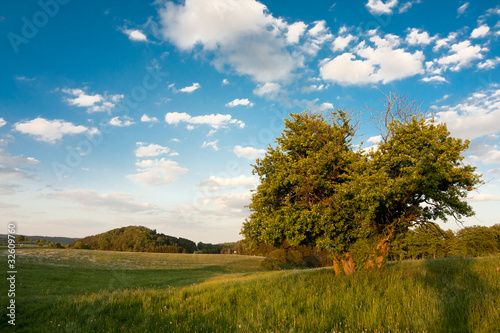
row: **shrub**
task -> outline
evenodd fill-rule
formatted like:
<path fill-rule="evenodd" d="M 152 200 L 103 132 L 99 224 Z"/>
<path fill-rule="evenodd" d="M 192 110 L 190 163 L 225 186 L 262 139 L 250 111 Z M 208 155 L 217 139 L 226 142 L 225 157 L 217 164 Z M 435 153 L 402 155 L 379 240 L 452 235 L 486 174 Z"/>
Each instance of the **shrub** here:
<path fill-rule="evenodd" d="M 280 268 L 278 265 L 278 264 L 277 260 L 272 258 L 266 257 L 260 264 L 260 266 L 268 270 L 280 270 Z"/>

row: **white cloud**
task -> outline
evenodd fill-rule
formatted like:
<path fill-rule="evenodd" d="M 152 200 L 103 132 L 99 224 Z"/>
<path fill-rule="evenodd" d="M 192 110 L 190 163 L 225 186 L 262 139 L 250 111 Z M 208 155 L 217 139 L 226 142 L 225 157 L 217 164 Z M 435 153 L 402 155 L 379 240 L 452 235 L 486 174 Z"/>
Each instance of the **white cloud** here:
<path fill-rule="evenodd" d="M 135 199 L 140 196 L 120 193 L 107 193 L 101 194 L 96 191 L 88 190 L 70 190 L 54 194 L 44 195 L 48 198 L 54 198 L 59 200 L 75 202 L 81 205 L 85 210 L 93 210 L 100 209 L 108 211 L 109 210 L 122 213 L 138 213 L 150 211 L 158 211 L 159 209 L 157 205 L 146 203 L 136 202 Z"/>
<path fill-rule="evenodd" d="M 467 2 L 465 3 L 457 9 L 457 12 L 459 16 L 463 14 L 464 14 L 467 9 L 469 5 L 469 3 Z"/>
<path fill-rule="evenodd" d="M 227 114 L 226 115 L 220 114 L 214 114 L 199 116 L 191 116 L 186 113 L 170 112 L 165 115 L 165 121 L 169 124 L 176 125 L 181 122 L 186 122 L 188 125 L 188 129 L 194 129 L 194 125 L 208 125 L 215 130 L 222 128 L 227 128 L 231 124 L 242 128 L 245 126 L 245 122 L 235 119 L 233 119 L 231 115 Z"/>
<path fill-rule="evenodd" d="M 247 99 L 236 99 L 230 102 L 225 105 L 227 107 L 244 106 L 254 107 L 253 106 L 254 104 Z"/>
<path fill-rule="evenodd" d="M 368 0 L 366 6 L 368 10 L 372 15 L 391 14 L 392 14 L 392 8 L 393 8 L 397 5 L 398 1 L 399 0 L 388 0 L 384 2 L 385 1 L 379 0 Z"/>
<path fill-rule="evenodd" d="M 333 110 L 334 108 L 333 104 L 328 102 L 325 102 L 321 104 L 319 108 L 321 109 L 319 110 Z"/>
<path fill-rule="evenodd" d="M 191 0 L 181 4 L 167 2 L 159 10 L 162 37 L 183 50 L 192 50 L 199 45 L 204 52 L 209 52 L 214 55 L 213 65 L 220 70 L 230 68 L 238 74 L 248 75 L 258 82 L 285 81 L 290 79 L 294 70 L 302 66 L 303 62 L 303 56 L 295 52 L 290 52 L 286 47 L 297 41 L 303 33 L 305 27 L 299 22 L 289 25 L 281 19 L 273 17 L 268 11 L 265 5 L 255 0 Z"/>
<path fill-rule="evenodd" d="M 214 140 L 216 141 L 212 141 L 210 142 L 204 141 L 201 147 L 204 148 L 211 147 L 216 151 L 220 150 L 219 149 L 217 145 L 218 141 L 219 140 Z"/>
<path fill-rule="evenodd" d="M 123 116 L 121 120 L 120 117 L 121 116 L 115 116 L 117 117 L 113 117 L 109 122 L 109 125 L 119 127 L 126 127 L 130 126 L 134 124 L 133 119 L 127 116 Z"/>
<path fill-rule="evenodd" d="M 420 2 L 423 0 L 412 0 L 414 1 L 409 1 L 405 3 L 399 8 L 399 14 L 407 12 L 413 5 L 414 4 L 422 3 Z"/>
<path fill-rule="evenodd" d="M 190 115 L 186 113 L 170 112 L 165 115 L 165 121 L 169 124 L 173 124 L 175 125 L 182 121 L 183 122 L 188 122 L 191 118 L 191 116 Z"/>
<path fill-rule="evenodd" d="M 457 71 L 464 67 L 469 66 L 472 61 L 483 58 L 483 56 L 480 52 L 484 50 L 479 46 L 475 45 L 476 46 L 471 45 L 470 41 L 468 40 L 452 45 L 449 52 L 449 55 L 443 57 L 437 60 L 438 64 L 443 66 L 445 69 L 449 68 L 453 71 Z"/>
<path fill-rule="evenodd" d="M 237 186 L 254 187 L 259 184 L 258 178 L 254 177 L 249 177 L 244 175 L 240 175 L 240 176 L 232 178 L 227 178 L 221 177 L 211 176 L 206 180 L 199 184 L 199 186 L 204 186 L 211 187 L 214 191 L 219 189 L 221 187 L 233 187 Z"/>
<path fill-rule="evenodd" d="M 307 25 L 303 22 L 299 21 L 292 24 L 288 26 L 288 30 L 286 34 L 286 39 L 289 44 L 295 44 L 299 42 L 300 38 L 304 33 L 307 27 Z"/>
<path fill-rule="evenodd" d="M 198 83 L 194 83 L 190 86 L 188 86 L 183 88 L 178 91 L 186 93 L 191 93 L 200 88 L 202 86 Z"/>
<path fill-rule="evenodd" d="M 79 107 L 88 107 L 93 106 L 97 103 L 99 103 L 103 101 L 103 97 L 99 94 L 92 95 L 88 95 L 81 89 L 62 89 L 63 92 L 69 94 L 76 96 L 78 97 L 73 98 L 67 98 L 66 101 L 71 105 L 75 105 Z"/>
<path fill-rule="evenodd" d="M 136 163 L 138 167 L 136 174 L 127 175 L 126 177 L 137 183 L 142 183 L 148 186 L 157 186 L 169 184 L 182 175 L 188 172 L 188 169 L 180 166 L 177 162 L 163 158 L 161 159 L 147 160 L 143 160 Z"/>
<path fill-rule="evenodd" d="M 131 41 L 141 41 L 145 42 L 147 41 L 147 37 L 142 31 L 135 29 L 124 29 L 123 31 L 128 37 Z"/>
<path fill-rule="evenodd" d="M 105 94 L 104 96 L 100 94 L 88 94 L 82 89 L 62 89 L 61 92 L 77 97 L 71 98 L 67 97 L 67 98 L 62 99 L 71 105 L 74 105 L 78 107 L 86 107 L 88 113 L 97 112 L 102 112 L 104 111 L 111 112 L 111 111 L 122 98 L 123 100 L 124 95 L 120 94 L 109 95 Z"/>
<path fill-rule="evenodd" d="M 368 139 L 367 142 L 373 143 L 375 144 L 379 143 L 382 139 L 381 135 L 376 135 L 378 136 L 373 136 Z"/>
<path fill-rule="evenodd" d="M 333 42 L 332 46 L 332 50 L 335 52 L 342 51 L 348 46 L 351 41 L 355 40 L 355 36 L 349 34 L 345 36 L 338 36 Z"/>
<path fill-rule="evenodd" d="M 282 93 L 283 95 L 283 91 L 280 84 L 272 82 L 268 82 L 263 84 L 259 84 L 253 91 L 254 94 L 260 97 L 264 96 L 270 99 L 276 100 Z"/>
<path fill-rule="evenodd" d="M 259 149 L 252 147 L 243 147 L 238 145 L 234 147 L 233 151 L 238 157 L 242 157 L 253 160 L 263 157 L 266 151 L 263 149 Z"/>
<path fill-rule="evenodd" d="M 171 151 L 169 147 L 165 147 L 157 144 L 152 144 L 146 145 L 142 142 L 138 142 L 137 145 L 139 146 L 135 151 L 135 156 L 139 158 L 140 157 L 147 157 L 145 156 L 152 157 L 157 156 L 165 154 L 169 154 Z"/>
<path fill-rule="evenodd" d="M 437 108 L 436 117 L 438 121 L 446 123 L 449 131 L 456 137 L 470 140 L 488 135 L 500 133 L 500 127 L 497 125 L 500 124 L 500 90 L 494 87 L 471 95 L 459 103 L 453 106 L 443 106 Z"/>
<path fill-rule="evenodd" d="M 9 183 L 10 181 L 14 181 L 23 180 L 29 178 L 27 171 L 23 169 L 25 165 L 33 165 L 40 164 L 40 161 L 32 157 L 24 157 L 23 155 L 13 156 L 10 153 L 3 149 L 0 149 L 0 194 L 11 194 L 18 186 Z"/>
<path fill-rule="evenodd" d="M 407 41 L 409 45 L 426 45 L 430 44 L 433 40 L 433 39 L 435 39 L 430 37 L 427 31 L 420 32 L 420 29 L 412 28 L 414 29 L 411 29 L 406 38 L 406 42 Z"/>
<path fill-rule="evenodd" d="M 15 79 L 19 81 L 29 82 L 37 80 L 36 79 L 36 77 L 30 78 L 23 76 L 15 76 Z"/>
<path fill-rule="evenodd" d="M 455 41 L 457 38 L 458 34 L 454 32 L 450 32 L 446 38 L 438 39 L 436 40 L 435 45 L 433 48 L 433 51 L 436 52 L 440 49 L 444 47 L 444 48 L 448 48 L 450 47 L 450 43 Z"/>
<path fill-rule="evenodd" d="M 39 117 L 30 121 L 19 122 L 14 125 L 14 129 L 19 132 L 31 135 L 36 139 L 34 140 L 42 141 L 50 143 L 54 143 L 65 135 L 73 135 L 85 133 L 92 135 L 100 132 L 94 128 L 90 129 L 81 125 L 78 126 L 66 121 L 57 119 L 53 120 L 49 120 Z"/>
<path fill-rule="evenodd" d="M 157 122 L 159 121 L 158 118 L 154 117 L 150 117 L 146 114 L 143 114 L 140 120 L 142 121 L 140 122 Z"/>
<path fill-rule="evenodd" d="M 222 81 L 222 85 L 228 85 L 229 83 L 230 82 L 226 79 L 223 79 Z"/>
<path fill-rule="evenodd" d="M 500 195 L 489 194 L 485 193 L 479 193 L 477 194 L 473 194 L 469 195 L 466 199 L 468 201 L 500 201 Z"/>
<path fill-rule="evenodd" d="M 420 80 L 424 82 L 442 83 L 448 82 L 444 77 L 437 75 L 433 75 L 435 76 L 424 77 Z"/>
<path fill-rule="evenodd" d="M 489 33 L 490 29 L 488 25 L 487 24 L 483 24 L 483 25 L 473 30 L 470 36 L 472 37 L 470 38 L 480 38 L 484 37 Z"/>
<path fill-rule="evenodd" d="M 498 56 L 493 59 L 488 59 L 483 62 L 478 64 L 477 67 L 479 69 L 483 70 L 487 70 L 495 68 L 500 62 L 500 56 L 499 58 Z"/>
<path fill-rule="evenodd" d="M 2 118 L 0 118 L 0 127 L 2 127 L 8 123 Z"/>
<path fill-rule="evenodd" d="M 374 47 L 366 45 L 366 41 L 362 41 L 354 50 L 356 54 L 348 52 L 338 56 L 333 59 L 326 59 L 320 62 L 320 75 L 324 80 L 328 80 L 343 85 L 358 85 L 381 82 L 385 84 L 395 80 L 403 79 L 424 72 L 423 67 L 424 56 L 422 51 L 418 51 L 410 53 L 401 48 L 395 48 L 400 44 L 399 37 L 387 34 L 383 38 L 379 36 L 372 36 L 369 41 L 374 44 Z"/>

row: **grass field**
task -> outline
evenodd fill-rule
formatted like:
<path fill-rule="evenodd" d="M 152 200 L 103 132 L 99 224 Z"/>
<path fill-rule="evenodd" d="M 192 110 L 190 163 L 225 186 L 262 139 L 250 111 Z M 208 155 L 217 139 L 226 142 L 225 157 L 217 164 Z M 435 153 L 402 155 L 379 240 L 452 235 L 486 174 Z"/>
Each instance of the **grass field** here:
<path fill-rule="evenodd" d="M 33 249 L 19 250 L 16 259 L 16 328 L 7 325 L 7 316 L 1 315 L 0 332 L 500 332 L 500 256 L 472 259 L 443 259 L 390 263 L 386 269 L 377 273 L 359 273 L 352 276 L 335 276 L 331 268 L 265 272 L 259 265 L 263 258 L 232 255 L 207 255 L 111 252 L 83 250 Z M 1 305 L 4 310 L 8 303 L 5 270 L 2 280 Z M 6 267 L 7 259 L 5 249 L 3 255 Z"/>

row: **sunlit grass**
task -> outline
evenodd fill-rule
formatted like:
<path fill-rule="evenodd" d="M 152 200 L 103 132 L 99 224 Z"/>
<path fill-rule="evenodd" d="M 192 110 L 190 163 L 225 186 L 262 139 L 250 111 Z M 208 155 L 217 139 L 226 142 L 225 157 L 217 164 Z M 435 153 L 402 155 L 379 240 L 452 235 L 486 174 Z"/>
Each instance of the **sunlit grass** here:
<path fill-rule="evenodd" d="M 445 259 L 391 263 L 385 270 L 377 273 L 360 273 L 353 276 L 335 276 L 331 268 L 265 272 L 259 271 L 259 258 L 217 255 L 206 257 L 205 262 L 197 260 L 196 255 L 186 255 L 185 264 L 191 263 L 193 268 L 162 266 L 159 257 L 139 253 L 121 254 L 123 260 L 130 260 L 131 267 L 113 268 L 112 256 L 95 252 L 97 265 L 80 268 L 70 265 L 61 257 L 74 254 L 64 249 L 59 258 L 63 265 L 44 266 L 43 261 L 53 262 L 57 259 L 43 257 L 43 252 L 21 259 L 19 278 L 24 277 L 21 295 L 18 299 L 20 306 L 19 325 L 16 332 L 32 332 L 35 326 L 39 332 L 314 332 L 499 332 L 500 312 L 500 256 L 475 259 Z M 109 285 L 113 278 L 122 284 Z M 137 269 L 139 263 L 149 268 Z M 46 271 L 41 278 L 40 271 Z"/>

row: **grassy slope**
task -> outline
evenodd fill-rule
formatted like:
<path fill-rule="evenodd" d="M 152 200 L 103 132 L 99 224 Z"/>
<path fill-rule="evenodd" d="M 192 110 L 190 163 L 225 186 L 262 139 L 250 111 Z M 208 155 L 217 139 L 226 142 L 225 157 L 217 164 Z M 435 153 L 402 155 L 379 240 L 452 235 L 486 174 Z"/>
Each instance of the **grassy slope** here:
<path fill-rule="evenodd" d="M 276 272 L 262 272 L 258 265 L 262 258 L 226 255 L 182 255 L 147 253 L 124 253 L 92 251 L 32 249 L 24 251 L 24 255 L 18 259 L 18 326 L 15 332 L 31 332 L 35 326 L 38 332 L 236 332 L 358 332 L 362 331 L 467 332 L 500 332 L 500 256 L 477 259 L 449 259 L 394 263 L 383 272 L 335 277 L 331 269 L 296 270 Z M 9 331 L 2 320 L 0 331 Z M 8 301 L 2 292 L 2 306 Z"/>

